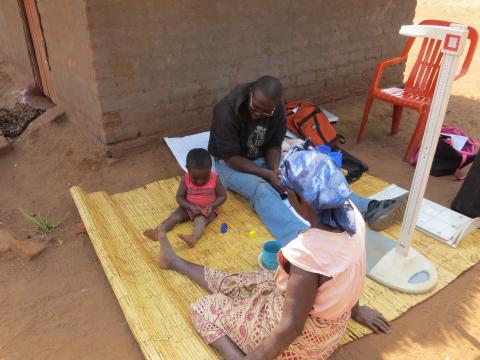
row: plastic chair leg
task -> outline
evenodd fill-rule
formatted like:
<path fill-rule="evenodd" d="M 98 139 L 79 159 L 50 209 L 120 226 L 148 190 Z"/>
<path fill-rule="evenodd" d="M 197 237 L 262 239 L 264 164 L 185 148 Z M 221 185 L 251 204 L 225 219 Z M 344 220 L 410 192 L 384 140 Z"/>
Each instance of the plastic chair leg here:
<path fill-rule="evenodd" d="M 429 109 L 423 110 L 420 114 L 416 127 L 413 133 L 404 158 L 404 161 L 408 161 L 419 147 L 424 133 L 429 112 Z"/>
<path fill-rule="evenodd" d="M 373 99 L 374 98 L 369 95 L 365 104 L 364 112 L 359 131 L 357 137 L 357 144 L 361 142 L 361 140 L 364 130 L 366 123 L 368 119 L 369 114 L 373 100 Z"/>
<path fill-rule="evenodd" d="M 391 128 L 391 133 L 392 135 L 398 133 L 399 129 L 400 121 L 402 115 L 403 109 L 403 107 L 399 105 L 394 105 L 393 108 L 393 112 Z"/>

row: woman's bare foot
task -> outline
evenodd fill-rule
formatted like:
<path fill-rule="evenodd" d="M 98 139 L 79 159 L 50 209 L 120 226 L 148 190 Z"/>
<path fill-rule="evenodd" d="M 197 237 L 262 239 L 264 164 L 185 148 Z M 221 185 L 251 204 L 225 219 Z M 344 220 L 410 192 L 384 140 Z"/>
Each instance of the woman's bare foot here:
<path fill-rule="evenodd" d="M 200 238 L 194 235 L 179 234 L 178 236 L 187 243 L 187 245 L 191 248 L 193 248 L 195 246 L 199 239 Z"/>
<path fill-rule="evenodd" d="M 158 228 L 154 228 L 156 229 L 147 229 L 143 231 L 143 235 L 154 241 L 158 241 L 159 240 L 158 236 Z"/>
<path fill-rule="evenodd" d="M 165 269 L 175 269 L 175 265 L 176 261 L 181 259 L 176 255 L 168 239 L 165 231 L 162 227 L 157 232 L 158 236 L 158 240 L 160 244 L 160 248 L 159 259 L 158 258 L 160 268 Z"/>

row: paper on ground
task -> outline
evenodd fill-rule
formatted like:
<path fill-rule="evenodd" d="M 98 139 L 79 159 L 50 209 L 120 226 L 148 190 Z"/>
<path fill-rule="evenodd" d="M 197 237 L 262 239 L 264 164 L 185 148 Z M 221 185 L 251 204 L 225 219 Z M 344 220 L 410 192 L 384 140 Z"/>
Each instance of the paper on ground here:
<path fill-rule="evenodd" d="M 199 133 L 192 135 L 181 137 L 177 137 L 173 138 L 165 137 L 164 139 L 167 145 L 170 149 L 179 164 L 184 171 L 187 172 L 186 165 L 186 159 L 188 152 L 192 149 L 197 148 L 201 148 L 208 149 L 208 144 L 210 132 L 206 130 L 206 132 Z"/>
<path fill-rule="evenodd" d="M 473 230 L 480 227 L 480 218 L 473 219 L 443 206 L 427 199 L 423 199 L 418 219 L 416 225 L 418 229 L 444 243 L 452 247 L 457 247 L 460 241 Z M 394 198 L 407 192 L 406 190 L 393 184 L 383 190 L 371 196 L 372 199 L 381 200 Z"/>

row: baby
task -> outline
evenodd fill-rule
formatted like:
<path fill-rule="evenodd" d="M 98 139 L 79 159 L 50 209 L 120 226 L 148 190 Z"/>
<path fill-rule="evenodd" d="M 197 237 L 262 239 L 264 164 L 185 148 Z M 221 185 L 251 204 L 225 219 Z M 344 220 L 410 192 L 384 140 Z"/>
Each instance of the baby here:
<path fill-rule="evenodd" d="M 219 178 L 217 173 L 211 170 L 212 164 L 211 158 L 207 150 L 199 148 L 192 149 L 187 155 L 186 166 L 188 171 L 181 181 L 176 195 L 176 199 L 179 206 L 168 218 L 159 225 L 167 232 L 174 228 L 178 224 L 191 220 L 194 224 L 192 235 L 179 234 L 179 237 L 186 242 L 188 246 L 193 247 L 204 233 L 206 225 L 213 221 L 216 216 L 216 209 L 226 201 L 226 191 Z M 158 227 L 155 229 L 149 229 L 144 231 L 144 235 L 153 240 L 158 240 Z"/>

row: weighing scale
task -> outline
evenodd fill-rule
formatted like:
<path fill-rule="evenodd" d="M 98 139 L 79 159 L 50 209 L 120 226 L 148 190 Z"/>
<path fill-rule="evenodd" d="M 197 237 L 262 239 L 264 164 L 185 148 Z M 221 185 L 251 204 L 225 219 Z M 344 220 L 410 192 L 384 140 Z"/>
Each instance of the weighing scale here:
<path fill-rule="evenodd" d="M 433 289 L 439 279 L 436 269 L 432 263 L 411 246 L 411 242 L 428 179 L 433 159 L 450 96 L 452 85 L 455 77 L 459 59 L 463 52 L 468 34 L 467 25 L 451 24 L 450 27 L 423 25 L 412 25 L 402 26 L 399 33 L 411 37 L 427 37 L 442 40 L 441 50 L 444 54 L 439 72 L 439 76 L 432 101 L 424 135 L 420 148 L 420 152 L 398 241 L 398 243 L 381 234 L 368 230 L 366 243 L 367 249 L 367 275 L 376 281 L 390 288 L 403 292 L 417 294 L 425 293 Z"/>

